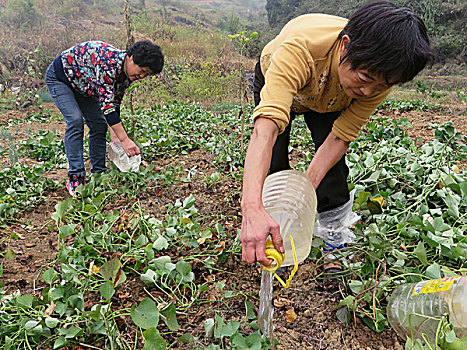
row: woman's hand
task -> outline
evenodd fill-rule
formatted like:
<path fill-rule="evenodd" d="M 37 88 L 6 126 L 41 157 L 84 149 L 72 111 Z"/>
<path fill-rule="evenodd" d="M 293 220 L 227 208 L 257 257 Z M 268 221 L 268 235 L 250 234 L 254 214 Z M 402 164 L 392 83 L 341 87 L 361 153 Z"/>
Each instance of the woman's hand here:
<path fill-rule="evenodd" d="M 122 146 L 128 157 L 132 157 L 141 153 L 139 147 L 130 139 L 128 138 L 122 141 L 121 142 Z"/>

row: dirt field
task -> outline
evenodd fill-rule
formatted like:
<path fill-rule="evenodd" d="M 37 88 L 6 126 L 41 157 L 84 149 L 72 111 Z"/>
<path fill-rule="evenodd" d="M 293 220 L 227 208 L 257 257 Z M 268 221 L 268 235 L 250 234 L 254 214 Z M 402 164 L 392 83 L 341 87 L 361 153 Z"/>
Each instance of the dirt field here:
<path fill-rule="evenodd" d="M 396 336 L 394 332 L 388 329 L 379 334 L 372 331 L 358 320 L 346 326 L 337 320 L 334 309 L 345 292 L 324 281 L 317 281 L 312 278 L 315 271 L 313 261 L 306 261 L 300 268 L 290 289 L 275 287 L 275 335 L 280 343 L 279 349 L 379 349 L 403 349 L 403 341 Z M 12 261 L 3 261 L 4 275 L 2 279 L 9 290 L 19 289 L 23 293 L 31 293 L 40 288 L 41 283 L 38 278 L 43 266 L 53 262 L 57 254 L 56 233 L 47 230 L 55 204 L 67 198 L 68 194 L 64 186 L 57 191 L 49 193 L 47 201 L 33 210 L 22 214 L 17 223 L 8 229 L 17 233 L 20 239 L 11 241 L 10 247 L 16 254 Z M 192 193 L 197 200 L 196 205 L 201 215 L 209 217 L 211 213 L 238 214 L 238 220 L 231 222 L 221 222 L 225 229 L 235 233 L 241 222 L 239 195 L 232 199 L 236 206 L 224 205 L 226 194 L 231 193 L 233 189 L 239 189 L 240 183 L 230 182 L 223 182 L 213 190 L 207 186 L 200 175 L 195 174 L 192 182 L 161 189 L 156 186 L 150 187 L 146 193 L 141 193 L 140 199 L 142 208 L 154 217 L 163 217 L 169 204 Z M 222 268 L 227 271 L 208 275 L 204 272 L 200 274 L 195 273 L 198 281 L 209 280 L 222 281 L 226 283 L 225 289 L 238 290 L 249 296 L 257 296 L 260 284 L 260 274 L 258 268 L 241 262 L 239 256 L 231 256 Z M 229 299 L 228 307 L 215 302 L 201 306 L 195 306 L 185 315 L 181 315 L 178 320 L 183 331 L 195 335 L 204 333 L 202 322 L 213 315 L 213 310 L 223 311 L 226 320 L 237 320 L 244 312 L 243 296 L 239 296 Z M 458 115 L 444 115 L 428 112 L 393 113 L 389 116 L 396 118 L 408 117 L 413 125 L 408 131 L 412 138 L 427 140 L 433 137 L 428 123 L 442 124 L 451 120 L 457 129 L 467 135 L 467 116 L 465 112 Z M 174 163 L 184 160 L 187 168 L 197 165 L 198 174 L 210 174 L 217 171 L 209 160 L 213 157 L 202 149 L 176 159 L 160 159 L 154 162 L 159 169 Z M 114 307 L 127 307 L 146 296 L 142 284 L 137 277 L 127 279 L 118 292 L 119 298 L 115 299 Z M 64 131 L 64 122 L 55 122 L 51 124 L 28 124 L 29 128 L 49 128 Z M 66 169 L 58 169 L 48 174 L 48 176 L 65 182 Z M 135 334 L 132 324 L 126 319 L 121 324 L 121 331 Z M 211 289 L 206 296 L 211 301 L 219 300 L 220 290 Z M 298 317 L 292 322 L 287 321 L 285 312 L 293 308 Z M 25 137 L 25 127 L 15 128 L 16 138 L 20 139 Z M 10 114 L 0 116 L 0 124 L 8 118 L 22 118 L 21 114 L 14 115 Z M 114 203 L 114 209 L 119 209 L 125 201 L 124 198 Z"/>

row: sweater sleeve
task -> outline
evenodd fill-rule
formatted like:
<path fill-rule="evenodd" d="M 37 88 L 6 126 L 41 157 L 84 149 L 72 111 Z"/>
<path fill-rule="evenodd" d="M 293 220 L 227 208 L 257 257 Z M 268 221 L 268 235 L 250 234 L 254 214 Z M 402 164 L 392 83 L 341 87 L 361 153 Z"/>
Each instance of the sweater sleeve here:
<path fill-rule="evenodd" d="M 349 107 L 344 110 L 334 123 L 332 130 L 333 134 L 343 141 L 350 142 L 355 140 L 359 131 L 367 122 L 369 118 L 376 108 L 381 104 L 391 91 L 391 89 L 388 89 L 379 94 L 371 97 L 354 100 Z"/>
<path fill-rule="evenodd" d="M 100 75 L 98 79 L 99 83 L 98 88 L 98 93 L 99 99 L 104 116 L 110 126 L 111 126 L 120 122 L 120 105 L 117 101 L 114 91 L 114 78 L 110 77 L 105 70 L 102 70 Z"/>
<path fill-rule="evenodd" d="M 279 133 L 282 133 L 288 124 L 290 119 L 290 110 L 294 96 L 311 79 L 311 68 L 313 65 L 313 59 L 303 40 L 295 38 L 295 39 L 282 43 L 278 49 L 271 56 L 271 63 L 265 74 L 265 84 L 261 91 L 261 102 L 255 109 L 253 113 L 253 120 L 262 117 L 273 120 L 279 128 Z"/>

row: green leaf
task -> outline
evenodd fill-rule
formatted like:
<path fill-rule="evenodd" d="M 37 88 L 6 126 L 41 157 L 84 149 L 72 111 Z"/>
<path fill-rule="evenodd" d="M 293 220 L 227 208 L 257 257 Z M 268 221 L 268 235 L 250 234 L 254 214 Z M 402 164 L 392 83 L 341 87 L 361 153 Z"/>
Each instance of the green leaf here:
<path fill-rule="evenodd" d="M 168 328 L 172 331 L 174 331 L 180 328 L 180 327 L 177 320 L 176 313 L 176 307 L 175 305 L 172 301 L 170 304 L 160 311 L 160 312 L 164 317 L 164 321 Z"/>
<path fill-rule="evenodd" d="M 91 319 L 95 321 L 100 321 L 102 317 L 101 313 L 102 305 L 100 304 L 96 304 L 98 305 L 94 305 L 91 309 L 91 311 L 85 311 L 85 315 Z"/>
<path fill-rule="evenodd" d="M 177 343 L 186 343 L 193 344 L 195 341 L 195 339 L 193 335 L 191 334 L 183 334 L 183 335 L 177 338 Z"/>
<path fill-rule="evenodd" d="M 66 210 L 72 206 L 73 202 L 73 198 L 69 198 L 63 201 L 59 202 L 55 205 L 55 213 L 52 214 L 52 218 L 57 222 L 59 222 L 63 220 L 65 216 Z"/>
<path fill-rule="evenodd" d="M 138 306 L 139 307 L 132 306 L 131 311 L 131 317 L 134 323 L 138 326 L 144 329 L 154 328 L 157 327 L 159 320 L 159 312 L 155 302 L 148 298 L 144 298 Z"/>
<path fill-rule="evenodd" d="M 50 289 L 49 294 L 50 298 L 54 301 L 63 298 L 64 294 L 64 289 L 62 286 L 58 286 L 60 287 Z"/>
<path fill-rule="evenodd" d="M 76 337 L 81 335 L 83 331 L 81 328 L 77 327 L 72 325 L 66 328 L 63 327 L 59 329 L 59 334 L 63 336 L 67 339 L 72 339 Z"/>
<path fill-rule="evenodd" d="M 445 203 L 447 204 L 449 208 L 449 212 L 451 212 L 454 216 L 456 218 L 460 217 L 459 216 L 459 211 L 460 197 L 457 195 L 449 193 L 447 193 L 445 198 L 444 199 Z"/>
<path fill-rule="evenodd" d="M 161 250 L 169 248 L 168 247 L 168 241 L 163 237 L 161 236 L 157 238 L 157 239 L 153 244 L 153 249 L 157 250 Z"/>
<path fill-rule="evenodd" d="M 224 317 L 221 316 L 217 314 L 215 316 L 214 336 L 215 339 L 220 339 L 224 321 Z"/>
<path fill-rule="evenodd" d="M 40 322 L 36 320 L 30 320 L 25 323 L 24 328 L 28 331 L 32 330 L 38 326 L 40 326 Z"/>
<path fill-rule="evenodd" d="M 64 302 L 57 301 L 55 308 L 55 312 L 57 312 L 60 317 L 64 315 L 67 309 L 67 304 L 63 303 Z"/>
<path fill-rule="evenodd" d="M 212 337 L 213 336 L 215 321 L 213 320 L 215 319 L 209 318 L 204 321 L 205 337 L 208 338 Z"/>
<path fill-rule="evenodd" d="M 4 260 L 7 261 L 12 261 L 14 260 L 16 255 L 14 251 L 10 249 L 7 249 L 3 255 L 4 256 Z"/>
<path fill-rule="evenodd" d="M 363 284 L 362 281 L 355 280 L 351 280 L 349 284 L 349 286 L 353 293 L 358 294 L 362 289 Z"/>
<path fill-rule="evenodd" d="M 353 309 L 353 304 L 355 297 L 350 295 L 348 296 L 339 302 L 338 307 L 337 305 L 336 309 L 339 309 L 346 306 L 350 309 L 349 310 Z"/>
<path fill-rule="evenodd" d="M 194 204 L 196 200 L 194 196 L 191 193 L 183 202 L 183 207 L 184 209 L 188 209 L 192 207 Z"/>
<path fill-rule="evenodd" d="M 240 322 L 236 321 L 231 321 L 231 322 L 223 326 L 222 327 L 221 333 L 221 337 L 230 337 L 238 331 L 240 324 Z"/>
<path fill-rule="evenodd" d="M 190 273 L 192 269 L 191 264 L 185 261 L 181 260 L 176 263 L 176 270 L 183 276 L 184 276 Z"/>
<path fill-rule="evenodd" d="M 415 250 L 414 249 L 414 253 L 422 264 L 426 266 L 428 265 L 428 261 L 427 259 L 425 247 L 423 241 L 419 241 L 419 242 Z"/>
<path fill-rule="evenodd" d="M 441 269 L 439 264 L 437 263 L 433 263 L 433 264 L 429 266 L 426 270 L 425 275 L 430 279 L 440 279 L 441 277 Z"/>
<path fill-rule="evenodd" d="M 114 283 L 118 272 L 122 266 L 120 261 L 117 257 L 107 261 L 100 267 L 99 272 L 103 277 L 105 280 Z"/>
<path fill-rule="evenodd" d="M 245 338 L 240 334 L 238 333 L 233 336 L 233 337 L 231 341 L 232 343 L 235 347 L 235 349 L 242 350 L 261 350 L 261 336 L 255 333 L 251 334 Z"/>
<path fill-rule="evenodd" d="M 58 234 L 59 239 L 61 239 L 71 235 L 74 234 L 76 226 L 76 224 L 67 224 L 69 225 L 64 225 L 59 227 L 59 236 Z"/>
<path fill-rule="evenodd" d="M 115 291 L 113 282 L 107 281 L 106 281 L 99 287 L 99 291 L 103 299 L 108 300 L 114 295 Z"/>
<path fill-rule="evenodd" d="M 148 285 L 151 285 L 156 284 L 156 283 L 158 279 L 158 275 L 153 270 L 149 269 L 147 269 L 147 271 L 143 274 L 140 277 L 142 282 Z"/>
<path fill-rule="evenodd" d="M 51 284 L 54 282 L 58 279 L 58 273 L 52 268 L 47 269 L 42 275 L 42 277 L 43 281 L 49 284 Z"/>
<path fill-rule="evenodd" d="M 154 327 L 152 327 L 143 332 L 143 336 L 145 339 L 145 343 L 143 349 L 144 350 L 164 350 L 166 349 L 168 345 L 159 333 L 159 331 Z"/>
<path fill-rule="evenodd" d="M 369 199 L 367 202 L 367 206 L 371 213 L 374 214 L 381 214 L 383 211 L 380 203 L 376 201 Z"/>
<path fill-rule="evenodd" d="M 170 263 L 171 263 L 171 258 L 168 256 L 162 256 L 155 259 L 151 262 L 151 265 L 154 264 L 156 268 L 156 270 L 160 270 L 162 271 L 166 270 L 166 265 Z"/>
<path fill-rule="evenodd" d="M 32 307 L 33 302 L 34 298 L 32 295 L 24 294 L 26 295 L 22 295 L 16 298 L 16 301 L 17 305 L 21 306 L 28 309 Z"/>
<path fill-rule="evenodd" d="M 141 247 L 146 245 L 148 242 L 148 238 L 144 235 L 140 235 L 135 241 L 135 246 Z"/>
<path fill-rule="evenodd" d="M 55 328 L 58 325 L 59 321 L 58 319 L 50 317 L 46 317 L 45 319 L 45 323 L 47 327 L 51 328 Z"/>
<path fill-rule="evenodd" d="M 66 345 L 67 343 L 67 341 L 64 336 L 59 336 L 54 343 L 53 348 L 56 349 L 60 348 Z"/>
<path fill-rule="evenodd" d="M 256 319 L 256 315 L 254 311 L 254 306 L 251 302 L 246 300 L 245 303 L 246 312 L 246 316 L 249 320 Z"/>
<path fill-rule="evenodd" d="M 463 196 L 463 197 L 467 197 L 467 180 L 459 184 L 460 189 Z"/>

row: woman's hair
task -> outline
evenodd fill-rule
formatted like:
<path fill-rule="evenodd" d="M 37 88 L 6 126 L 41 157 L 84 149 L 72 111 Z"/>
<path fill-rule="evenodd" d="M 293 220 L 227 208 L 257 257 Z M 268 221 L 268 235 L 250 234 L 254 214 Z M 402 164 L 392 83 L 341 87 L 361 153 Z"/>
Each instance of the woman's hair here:
<path fill-rule="evenodd" d="M 160 47 L 148 40 L 142 40 L 133 44 L 128 48 L 127 53 L 128 56 L 132 56 L 134 63 L 141 67 L 149 67 L 153 74 L 157 74 L 162 70 L 164 63 L 164 57 Z"/>
<path fill-rule="evenodd" d="M 341 62 L 348 61 L 351 65 L 351 70 L 366 69 L 370 75 L 382 76 L 390 84 L 400 83 L 410 81 L 424 68 L 428 61 L 433 59 L 435 55 L 434 51 L 430 45 L 426 27 L 422 20 L 411 10 L 404 7 L 400 8 L 387 1 L 373 1 L 360 7 L 350 18 L 348 23 L 338 37 L 346 35 L 350 36 L 350 41 L 347 45 L 345 55 L 341 58 Z"/>

